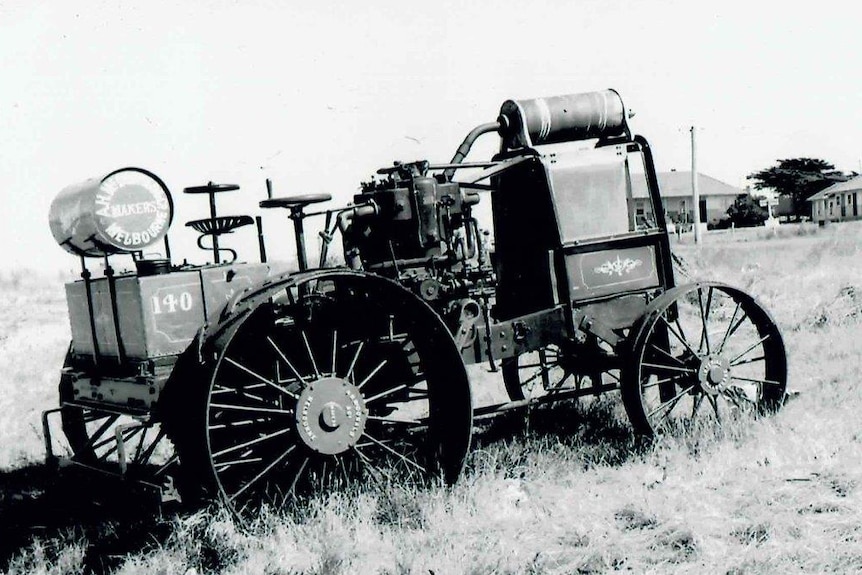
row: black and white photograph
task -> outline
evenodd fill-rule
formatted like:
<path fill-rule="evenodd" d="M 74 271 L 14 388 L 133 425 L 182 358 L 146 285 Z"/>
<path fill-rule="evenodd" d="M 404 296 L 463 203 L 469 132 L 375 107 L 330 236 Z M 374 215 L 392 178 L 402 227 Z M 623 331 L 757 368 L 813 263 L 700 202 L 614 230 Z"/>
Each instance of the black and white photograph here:
<path fill-rule="evenodd" d="M 862 398 L 855 379 L 862 369 L 862 103 L 860 9 L 851 3 L 512 0 L 320 2 L 247 0 L 0 2 L 0 574 L 294 575 L 853 574 L 862 572 Z"/>

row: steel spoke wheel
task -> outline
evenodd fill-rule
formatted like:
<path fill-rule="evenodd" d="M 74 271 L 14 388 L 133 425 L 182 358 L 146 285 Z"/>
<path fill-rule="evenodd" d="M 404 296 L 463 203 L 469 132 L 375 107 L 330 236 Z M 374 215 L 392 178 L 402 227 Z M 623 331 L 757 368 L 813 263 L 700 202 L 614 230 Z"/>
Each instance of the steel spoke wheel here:
<path fill-rule="evenodd" d="M 182 442 L 188 448 L 181 455 L 185 466 L 188 452 L 194 465 L 202 464 L 207 473 L 201 479 L 235 511 L 265 503 L 281 505 L 287 498 L 368 479 L 377 482 L 421 480 L 438 477 L 451 482 L 460 474 L 469 445 L 472 413 L 466 372 L 451 337 L 430 309 L 403 289 L 379 278 L 335 274 L 335 277 L 290 286 L 268 298 L 223 333 L 216 342 L 217 356 L 204 397 L 202 442 Z"/>
<path fill-rule="evenodd" d="M 128 415 L 99 409 L 75 402 L 72 384 L 70 377 L 63 375 L 59 387 L 61 425 L 75 461 L 95 466 L 114 465 L 122 458 L 124 464 L 132 468 L 148 465 L 163 465 L 173 458 L 173 448 L 158 424 L 146 424 L 141 420 Z M 118 437 L 122 439 L 122 449 L 117 441 Z"/>
<path fill-rule="evenodd" d="M 653 302 L 635 328 L 629 365 L 623 372 L 622 396 L 627 413 L 636 431 L 646 435 L 689 428 L 699 425 L 723 425 L 745 414 L 775 411 L 782 405 L 786 393 L 787 367 L 785 350 L 781 334 L 769 314 L 750 296 L 740 290 L 716 283 L 698 283 L 672 289 Z"/>
<path fill-rule="evenodd" d="M 507 358 L 502 363 L 502 374 L 505 387 L 510 400 L 517 401 L 528 399 L 533 399 L 558 392 L 564 389 L 571 389 L 579 380 L 579 376 L 571 372 L 565 364 L 562 352 L 557 345 L 550 345 L 535 351 L 526 353 L 514 358 Z"/>

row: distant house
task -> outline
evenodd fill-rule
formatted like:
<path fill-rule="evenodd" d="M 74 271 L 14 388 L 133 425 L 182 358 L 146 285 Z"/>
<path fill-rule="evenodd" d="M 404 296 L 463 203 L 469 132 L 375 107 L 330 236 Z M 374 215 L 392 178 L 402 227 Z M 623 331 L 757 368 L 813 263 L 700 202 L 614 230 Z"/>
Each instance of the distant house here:
<path fill-rule="evenodd" d="M 664 210 L 669 220 L 676 222 L 693 222 L 692 176 L 690 171 L 670 171 L 657 174 Z M 738 196 L 745 193 L 745 191 L 699 172 L 698 177 L 698 188 L 700 199 L 700 220 L 705 223 L 726 217 L 727 210 Z M 652 215 L 645 188 L 636 186 L 633 192 L 637 216 L 649 219 Z"/>
<path fill-rule="evenodd" d="M 862 195 L 862 176 L 857 176 L 847 181 L 837 183 L 811 196 L 807 201 L 812 203 L 812 220 L 817 222 L 850 220 L 862 217 L 862 211 L 860 211 L 860 195 Z"/>

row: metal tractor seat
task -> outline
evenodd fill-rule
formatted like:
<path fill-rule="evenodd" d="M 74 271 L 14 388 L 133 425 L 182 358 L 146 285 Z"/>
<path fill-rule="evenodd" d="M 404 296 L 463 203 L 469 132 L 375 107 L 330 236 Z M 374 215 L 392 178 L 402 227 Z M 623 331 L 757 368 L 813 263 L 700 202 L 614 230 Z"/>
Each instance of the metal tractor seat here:
<path fill-rule="evenodd" d="M 216 184 L 210 181 L 207 185 L 184 188 L 184 193 L 191 194 L 205 194 L 209 195 L 210 214 L 209 218 L 187 221 L 186 226 L 192 228 L 201 234 L 198 238 L 197 244 L 201 249 L 213 252 L 215 265 L 221 263 L 218 236 L 232 232 L 241 227 L 253 224 L 254 220 L 249 215 L 227 216 L 216 216 L 215 194 L 239 190 L 240 186 L 233 184 Z M 235 261 L 237 257 L 236 251 L 229 248 L 221 248 L 221 250 L 231 252 L 232 258 L 228 263 Z M 208 236 L 212 238 L 210 247 L 205 246 L 202 242 Z"/>

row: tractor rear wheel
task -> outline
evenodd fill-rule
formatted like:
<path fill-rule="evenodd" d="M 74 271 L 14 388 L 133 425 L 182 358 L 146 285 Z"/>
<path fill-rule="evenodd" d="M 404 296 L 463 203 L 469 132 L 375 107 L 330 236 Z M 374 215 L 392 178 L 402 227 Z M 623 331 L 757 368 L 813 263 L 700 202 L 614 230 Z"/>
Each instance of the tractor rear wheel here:
<path fill-rule="evenodd" d="M 459 477 L 469 445 L 472 427 L 470 391 L 464 365 L 444 324 L 425 304 L 389 280 L 348 272 L 316 273 L 292 281 L 248 307 L 242 318 L 226 318 L 223 328 L 203 349 L 213 349 L 213 360 L 188 424 L 198 429 L 175 439 L 184 468 L 196 474 L 204 489 L 236 511 L 264 504 L 280 505 L 288 498 L 330 487 L 341 487 L 367 478 L 377 482 L 420 480 L 437 477 L 450 482 Z"/>
<path fill-rule="evenodd" d="M 672 289 L 654 301 L 634 328 L 629 366 L 623 370 L 622 397 L 631 422 L 637 432 L 647 435 L 695 427 L 723 425 L 743 414 L 772 412 L 780 408 L 785 398 L 787 378 L 787 361 L 782 336 L 769 314 L 754 298 L 738 289 L 718 283 L 701 282 Z"/>

